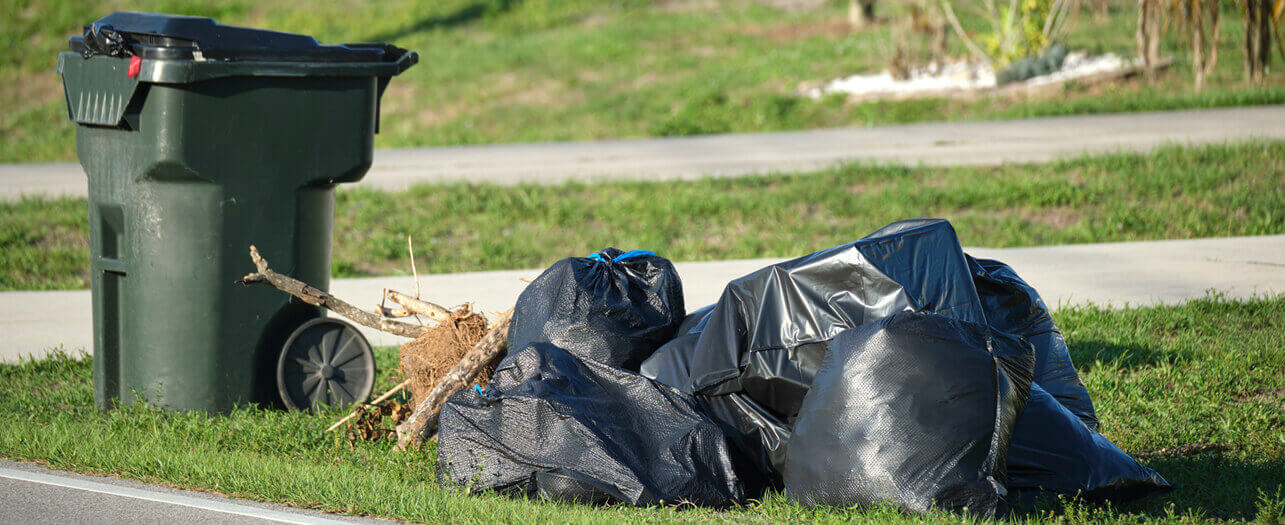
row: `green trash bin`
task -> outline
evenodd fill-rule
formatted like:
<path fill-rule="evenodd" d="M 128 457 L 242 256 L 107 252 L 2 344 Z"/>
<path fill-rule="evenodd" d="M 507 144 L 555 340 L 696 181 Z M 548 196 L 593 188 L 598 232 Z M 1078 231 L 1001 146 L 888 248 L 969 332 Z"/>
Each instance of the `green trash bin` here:
<path fill-rule="evenodd" d="M 374 372 L 368 345 L 352 328 L 316 321 L 324 312 L 267 286 L 239 286 L 234 281 L 253 271 L 247 248 L 255 244 L 274 269 L 324 289 L 329 286 L 335 184 L 360 180 L 371 165 L 373 136 L 378 130 L 379 100 L 389 80 L 417 62 L 417 54 L 385 44 L 322 45 L 310 36 L 219 25 L 209 18 L 140 13 L 115 13 L 89 25 L 58 58 L 71 120 L 77 124 L 77 153 L 88 178 L 94 333 L 95 397 L 100 408 L 143 401 L 168 409 L 226 412 L 239 403 L 282 404 L 304 408 L 316 403 L 345 403 L 367 396 Z M 304 400 L 291 403 L 290 386 L 298 399 L 301 386 L 279 384 L 277 373 L 293 365 L 282 380 L 302 383 Z M 294 349 L 306 359 L 282 356 L 286 342 L 311 347 Z"/>

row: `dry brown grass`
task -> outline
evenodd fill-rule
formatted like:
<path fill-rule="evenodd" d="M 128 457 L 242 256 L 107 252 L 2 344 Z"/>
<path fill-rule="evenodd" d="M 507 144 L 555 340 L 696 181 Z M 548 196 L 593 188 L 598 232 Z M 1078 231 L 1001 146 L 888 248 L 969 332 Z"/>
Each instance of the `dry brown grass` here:
<path fill-rule="evenodd" d="M 411 397 L 409 406 L 414 407 L 430 392 L 440 378 L 447 373 L 486 333 L 488 321 L 480 314 L 473 311 L 471 305 L 466 304 L 452 312 L 449 319 L 430 329 L 420 337 L 401 346 L 400 363 L 402 375 L 412 381 L 408 387 Z M 474 383 L 480 385 L 487 384 L 494 369 L 493 363 L 481 373 Z"/>

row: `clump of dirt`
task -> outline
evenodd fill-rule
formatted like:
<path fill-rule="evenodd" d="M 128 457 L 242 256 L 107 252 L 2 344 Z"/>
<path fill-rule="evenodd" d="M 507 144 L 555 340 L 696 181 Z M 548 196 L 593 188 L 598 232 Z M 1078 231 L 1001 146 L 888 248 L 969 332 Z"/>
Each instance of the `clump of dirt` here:
<path fill-rule="evenodd" d="M 411 397 L 408 406 L 416 408 L 441 377 L 450 371 L 459 361 L 487 332 L 487 321 L 482 315 L 473 311 L 471 305 L 466 305 L 451 312 L 449 319 L 432 328 L 416 339 L 401 345 L 400 363 L 402 375 L 411 381 L 408 387 Z M 495 366 L 493 362 L 480 373 L 474 384 L 483 385 L 488 383 Z"/>
<path fill-rule="evenodd" d="M 394 400 L 379 405 L 361 404 L 357 407 L 358 416 L 346 424 L 346 437 L 350 442 L 365 441 L 377 441 L 394 434 L 394 428 L 412 414 L 411 408 Z M 385 427 L 383 423 L 385 418 L 391 419 L 391 427 Z"/>

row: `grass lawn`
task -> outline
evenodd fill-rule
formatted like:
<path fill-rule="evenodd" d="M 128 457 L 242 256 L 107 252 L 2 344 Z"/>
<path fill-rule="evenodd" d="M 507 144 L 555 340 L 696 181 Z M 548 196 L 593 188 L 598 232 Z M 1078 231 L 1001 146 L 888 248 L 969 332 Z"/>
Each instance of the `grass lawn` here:
<path fill-rule="evenodd" d="M 546 186 L 426 185 L 402 192 L 346 190 L 338 191 L 333 267 L 336 277 L 409 273 L 405 235 L 414 236 L 420 272 L 449 272 L 543 267 L 568 255 L 581 255 L 612 245 L 625 249 L 650 249 L 679 261 L 798 255 L 853 240 L 897 219 L 930 216 L 950 219 L 966 245 L 992 247 L 1285 233 L 1285 142 L 1165 149 L 1153 153 L 1088 157 L 1046 164 L 956 168 L 915 168 L 854 165 L 805 174 L 658 183 L 630 182 Z M 87 288 L 87 206 L 84 199 L 32 200 L 0 203 L 0 290 Z"/>
<path fill-rule="evenodd" d="M 884 508 L 806 509 L 790 505 L 779 493 L 726 511 L 677 507 L 643 508 L 577 506 L 451 493 L 436 486 L 434 451 L 403 453 L 392 451 L 390 441 L 351 444 L 342 438 L 320 433 L 341 411 L 313 414 L 243 408 L 220 418 L 194 413 L 167 413 L 139 406 L 102 413 L 93 407 L 90 359 L 76 360 L 65 356 L 0 366 L 0 457 L 44 463 L 56 468 L 113 475 L 335 512 L 428 522 L 541 522 L 670 521 L 778 522 L 795 519 L 830 522 L 945 521 L 950 516 L 906 517 Z M 1115 311 L 1090 307 L 1066 308 L 1053 316 L 1065 333 L 1075 361 L 1096 402 L 1103 433 L 1132 454 L 1194 444 L 1217 444 L 1218 451 L 1145 454 L 1142 461 L 1182 487 L 1171 493 L 1116 508 L 1066 502 L 1020 513 L 1015 521 L 1105 522 L 1243 520 L 1278 523 L 1285 519 L 1285 367 L 1285 295 L 1249 301 L 1230 301 L 1214 296 L 1175 307 L 1154 307 Z M 382 371 L 377 391 L 394 384 L 395 351 L 383 348 L 377 355 Z"/>
<path fill-rule="evenodd" d="M 0 0 L 0 48 L 20 51 L 0 54 L 0 163 L 74 159 L 74 141 L 55 69 L 56 55 L 80 26 L 118 9 L 204 15 L 228 23 L 313 34 L 325 42 L 386 41 L 420 52 L 422 63 L 391 83 L 384 100 L 380 147 L 528 141 L 550 141 L 790 129 L 935 120 L 981 119 L 1277 103 L 1285 103 L 1285 73 L 1274 70 L 1261 88 L 1244 86 L 1241 70 L 1242 18 L 1229 1 L 1224 8 L 1219 63 L 1204 92 L 1193 92 L 1186 48 L 1171 29 L 1162 49 L 1179 63 L 1155 83 L 1132 81 L 1108 87 L 1070 86 L 1066 92 L 1032 98 L 930 99 L 916 101 L 851 103 L 839 97 L 815 101 L 794 96 L 800 85 L 886 68 L 893 51 L 894 32 L 887 22 L 857 33 L 847 28 L 844 0 L 456 0 L 318 1 L 305 4 L 243 0 L 64 0 Z M 1133 55 L 1136 8 L 1129 2 L 1114 2 L 1105 20 L 1083 13 L 1066 41 L 1070 48 Z M 884 17 L 902 18 L 900 2 L 880 2 Z M 964 23 L 971 28 L 986 28 L 963 10 Z M 963 43 L 951 36 L 953 53 L 964 56 Z"/>

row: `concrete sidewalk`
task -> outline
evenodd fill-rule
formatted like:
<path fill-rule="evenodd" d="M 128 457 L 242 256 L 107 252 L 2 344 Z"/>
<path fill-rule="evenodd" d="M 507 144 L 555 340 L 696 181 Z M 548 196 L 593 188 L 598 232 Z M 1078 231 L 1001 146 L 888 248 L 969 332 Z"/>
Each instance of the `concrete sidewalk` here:
<path fill-rule="evenodd" d="M 849 161 L 925 165 L 990 165 L 1008 162 L 1040 162 L 1071 155 L 1120 151 L 1146 151 L 1164 144 L 1202 144 L 1241 141 L 1256 138 L 1285 139 L 1285 106 L 1254 107 L 1077 116 L 1001 121 L 928 123 L 875 127 L 570 143 L 509 144 L 378 150 L 367 178 L 354 186 L 381 189 L 402 189 L 418 183 L 450 181 L 483 181 L 503 184 L 632 179 L 660 180 L 814 170 Z M 86 177 L 77 163 L 0 165 L 0 199 L 15 199 L 23 195 L 86 195 Z"/>
<path fill-rule="evenodd" d="M 1088 303 L 1122 307 L 1128 305 L 1169 304 L 1204 296 L 1209 289 L 1225 293 L 1230 297 L 1244 298 L 1285 292 L 1285 235 L 1269 236 L 996 249 L 966 249 L 973 256 L 998 259 L 1009 264 L 1040 292 L 1050 307 Z M 20 355 L 41 354 L 53 347 L 90 350 L 92 329 L 90 293 L 86 290 L 47 292 L 0 292 L 0 331 L 8 336 L 0 354 L 0 362 L 16 360 Z M 521 279 L 535 278 L 541 270 L 526 270 L 426 275 L 419 278 L 424 297 L 448 306 L 470 301 L 487 312 L 510 308 L 525 284 Z M 676 265 L 683 281 L 689 311 L 716 301 L 727 282 L 780 259 L 680 263 Z M 410 276 L 335 280 L 330 291 L 356 305 L 368 307 L 377 304 L 385 287 L 411 293 L 416 289 Z M 363 330 L 374 345 L 398 345 L 405 339 L 379 332 Z"/>

